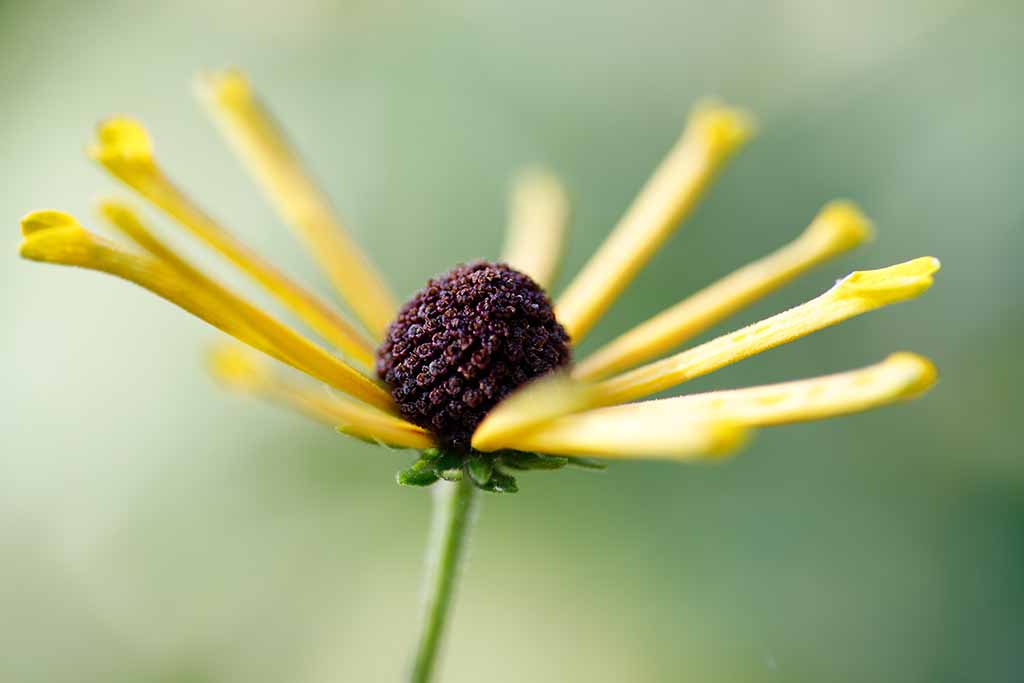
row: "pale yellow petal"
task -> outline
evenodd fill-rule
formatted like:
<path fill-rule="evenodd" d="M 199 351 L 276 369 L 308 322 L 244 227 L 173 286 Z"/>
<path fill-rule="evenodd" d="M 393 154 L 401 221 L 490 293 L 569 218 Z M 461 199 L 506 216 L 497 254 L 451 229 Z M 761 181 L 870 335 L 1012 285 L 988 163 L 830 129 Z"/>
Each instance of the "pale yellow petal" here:
<path fill-rule="evenodd" d="M 573 343 L 578 344 L 620 293 L 695 205 L 725 161 L 751 136 L 752 121 L 746 113 L 713 104 L 704 104 L 695 109 L 682 136 L 641 191 L 619 223 L 558 300 L 556 308 L 557 317 L 569 334 Z"/>
<path fill-rule="evenodd" d="M 883 269 L 855 272 L 842 279 L 826 293 L 804 304 L 688 350 L 604 381 L 598 385 L 601 404 L 608 405 L 627 402 L 658 392 L 847 319 L 883 306 L 912 298 L 926 291 L 932 285 L 932 275 L 940 268 L 939 260 L 929 257 L 924 257 Z"/>
<path fill-rule="evenodd" d="M 754 426 L 765 426 L 821 419 L 858 412 L 900 401 L 916 398 L 933 386 L 937 377 L 935 367 L 927 358 L 911 353 L 903 352 L 891 355 L 882 362 L 856 370 L 803 380 L 732 390 L 711 392 L 631 404 L 627 406 L 670 420 L 685 416 L 695 419 L 720 420 Z"/>
<path fill-rule="evenodd" d="M 435 442 L 427 431 L 406 421 L 328 392 L 324 386 L 308 386 L 287 378 L 243 347 L 233 344 L 223 344 L 212 349 L 210 356 L 211 372 L 228 387 L 243 393 L 271 400 L 296 410 L 360 439 L 398 448 L 424 449 L 434 446 Z"/>
<path fill-rule="evenodd" d="M 98 129 L 98 141 L 90 149 L 90 155 L 116 177 L 158 207 L 249 275 L 298 317 L 326 340 L 365 367 L 372 367 L 375 353 L 374 344 L 336 310 L 250 250 L 197 206 L 167 178 L 154 159 L 151 144 L 144 128 L 135 120 L 125 117 L 116 117 L 103 122 Z"/>
<path fill-rule="evenodd" d="M 221 330 L 311 375 L 337 389 L 386 411 L 396 410 L 388 392 L 376 383 L 268 315 L 225 290 L 211 291 L 189 279 L 171 265 L 155 257 L 128 253 L 113 243 L 88 232 L 70 215 L 55 210 L 30 213 L 22 222 L 23 240 L 19 253 L 26 259 L 81 267 L 107 273 L 132 282 L 175 304 Z"/>
<path fill-rule="evenodd" d="M 486 452 L 505 448 L 510 440 L 555 417 L 587 408 L 596 403 L 592 385 L 572 380 L 566 373 L 556 373 L 530 383 L 515 392 L 490 411 L 474 432 L 472 439 L 472 448 Z"/>
<path fill-rule="evenodd" d="M 508 232 L 502 254 L 502 260 L 514 268 L 528 275 L 543 288 L 550 289 L 556 274 L 562 252 L 569 212 L 569 202 L 564 188 L 555 174 L 543 169 L 532 169 L 523 172 L 515 179 L 509 202 Z"/>
<path fill-rule="evenodd" d="M 202 76 L 198 83 L 198 89 L 212 116 L 245 163 L 248 169 L 265 190 L 286 222 L 295 230 L 342 297 L 377 340 L 381 339 L 396 313 L 396 302 L 381 276 L 342 224 L 330 202 L 314 181 L 277 122 L 254 92 L 244 74 L 229 70 Z"/>
<path fill-rule="evenodd" d="M 508 444 L 507 448 L 557 455 L 582 455 L 616 459 L 661 459 L 688 460 L 720 457 L 736 450 L 745 442 L 747 433 L 744 427 L 729 422 L 696 420 L 676 415 L 669 419 L 627 406 L 616 406 L 561 417 L 541 427 L 521 434 Z"/>
<path fill-rule="evenodd" d="M 837 201 L 826 205 L 806 230 L 794 241 L 773 253 L 749 264 L 623 334 L 576 365 L 572 374 L 579 379 L 595 380 L 630 368 L 659 356 L 709 328 L 728 316 L 785 284 L 812 267 L 865 241 L 871 234 L 870 223 L 852 203 Z"/>

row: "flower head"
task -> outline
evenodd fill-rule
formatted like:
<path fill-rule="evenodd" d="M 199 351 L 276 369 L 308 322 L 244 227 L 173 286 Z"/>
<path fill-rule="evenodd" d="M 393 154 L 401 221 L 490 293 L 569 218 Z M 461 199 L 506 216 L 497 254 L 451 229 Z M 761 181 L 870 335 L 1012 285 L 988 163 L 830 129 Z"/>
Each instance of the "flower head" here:
<path fill-rule="evenodd" d="M 547 295 L 531 278 L 505 265 L 482 262 L 459 266 L 431 282 L 402 307 L 378 352 L 377 373 L 391 389 L 391 394 L 404 417 L 432 431 L 447 450 L 467 451 L 475 429 L 493 407 L 523 384 L 568 364 L 570 357 L 567 334 L 557 321 Z"/>
<path fill-rule="evenodd" d="M 553 469 L 569 464 L 594 465 L 581 457 L 690 459 L 730 453 L 746 440 L 750 428 L 836 416 L 915 397 L 933 385 L 937 373 L 929 360 L 900 352 L 874 365 L 849 372 L 786 383 L 649 400 L 649 396 L 862 313 L 917 296 L 930 286 L 939 261 L 926 256 L 882 269 L 853 272 L 813 300 L 708 342 L 677 352 L 686 341 L 816 265 L 869 239 L 870 223 L 851 202 L 829 202 L 795 240 L 674 304 L 573 365 L 571 352 L 692 209 L 729 158 L 750 138 L 753 128 L 749 115 L 712 102 L 697 106 L 682 135 L 607 239 L 553 305 L 546 291 L 557 268 L 569 209 L 558 179 L 543 169 L 522 174 L 513 187 L 507 243 L 501 262 L 482 261 L 460 266 L 430 281 L 400 309 L 380 275 L 354 241 L 244 77 L 231 71 L 202 78 L 199 90 L 211 113 L 284 219 L 305 244 L 357 320 L 352 320 L 250 249 L 180 189 L 157 163 L 148 134 L 136 120 L 120 116 L 101 123 L 91 156 L 118 179 L 245 273 L 321 339 L 312 340 L 197 268 L 160 240 L 128 205 L 111 199 L 99 205 L 102 218 L 140 248 L 134 251 L 87 231 L 72 217 L 59 211 L 36 211 L 22 220 L 22 257 L 102 271 L 138 284 L 244 343 L 218 346 L 211 355 L 211 371 L 228 386 L 292 406 L 354 437 L 387 446 L 420 450 L 422 458 L 398 476 L 401 483 L 418 485 L 464 477 L 492 492 L 517 490 L 508 469 Z"/>

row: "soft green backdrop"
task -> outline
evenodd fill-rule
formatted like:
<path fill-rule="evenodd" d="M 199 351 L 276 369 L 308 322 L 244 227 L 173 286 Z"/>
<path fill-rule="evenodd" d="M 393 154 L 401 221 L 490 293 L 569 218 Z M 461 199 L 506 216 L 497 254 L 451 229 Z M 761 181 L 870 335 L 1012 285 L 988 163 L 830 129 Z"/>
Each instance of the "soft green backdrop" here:
<path fill-rule="evenodd" d="M 92 201 L 117 188 L 81 155 L 96 119 L 126 111 L 148 122 L 165 166 L 220 217 L 284 266 L 322 287 L 306 257 L 265 206 L 190 96 L 190 77 L 203 66 L 242 65 L 273 104 L 359 236 L 403 294 L 457 261 L 495 254 L 500 245 L 505 181 L 520 165 L 539 160 L 559 170 L 572 190 L 576 212 L 562 285 L 598 244 L 677 133 L 694 99 L 712 93 L 759 113 L 761 134 L 727 171 L 693 218 L 654 260 L 592 336 L 594 344 L 797 234 L 824 201 L 840 195 L 859 201 L 878 224 L 878 240 L 751 308 L 722 330 L 800 302 L 848 271 L 933 253 L 945 262 L 934 289 L 920 300 L 858 319 L 694 383 L 694 388 L 740 386 L 856 367 L 908 348 L 935 358 L 943 380 L 924 401 L 842 420 L 763 431 L 744 455 L 719 466 L 625 463 L 598 474 L 567 472 L 523 476 L 518 496 L 486 496 L 442 669 L 443 681 L 1011 681 L 1024 677 L 1024 460 L 1021 450 L 1019 341 L 1024 330 L 1020 260 L 1024 244 L 1024 5 L 962 0 L 561 2 L 473 0 L 249 3 L 238 0 L 115 2 L 0 1 L 0 159 L 2 163 L 0 309 L 0 681 L 320 682 L 398 680 L 412 638 L 429 495 L 393 485 L 394 472 L 411 458 L 354 444 L 317 425 L 218 390 L 202 370 L 202 351 L 215 332 L 145 293 L 105 277 L 17 261 L 18 218 L 33 208 L 62 208 L 93 224 Z"/>

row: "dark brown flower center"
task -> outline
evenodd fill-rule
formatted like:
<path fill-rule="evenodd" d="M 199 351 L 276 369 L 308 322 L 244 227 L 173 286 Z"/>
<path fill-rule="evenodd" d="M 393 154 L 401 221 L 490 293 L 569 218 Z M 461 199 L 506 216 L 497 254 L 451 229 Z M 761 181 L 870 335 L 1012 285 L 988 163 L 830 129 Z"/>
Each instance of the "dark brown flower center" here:
<path fill-rule="evenodd" d="M 543 289 L 527 276 L 503 264 L 480 262 L 460 266 L 431 281 L 402 308 L 378 351 L 377 373 L 388 385 L 405 419 L 432 431 L 445 448 L 467 452 L 472 433 L 490 409 L 523 383 L 567 364 L 571 360 L 567 334 L 555 318 L 552 305 Z"/>

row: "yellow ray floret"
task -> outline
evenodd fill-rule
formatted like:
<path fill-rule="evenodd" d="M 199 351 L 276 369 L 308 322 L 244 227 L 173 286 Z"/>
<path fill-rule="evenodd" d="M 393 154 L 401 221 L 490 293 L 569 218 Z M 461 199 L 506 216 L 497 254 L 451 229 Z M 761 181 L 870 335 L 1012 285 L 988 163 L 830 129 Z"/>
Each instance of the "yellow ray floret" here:
<path fill-rule="evenodd" d="M 562 251 L 569 212 L 568 198 L 562 185 L 555 175 L 543 169 L 532 169 L 522 173 L 516 178 L 512 188 L 509 205 L 508 231 L 501 259 L 518 270 L 528 275 L 543 288 L 549 289 L 555 277 Z"/>
<path fill-rule="evenodd" d="M 522 433 L 505 446 L 509 448 L 560 455 L 583 455 L 619 459 L 663 459 L 686 460 L 721 457 L 738 449 L 746 440 L 746 429 L 734 423 L 691 419 L 677 414 L 668 419 L 663 415 L 649 415 L 639 411 L 624 411 L 622 406 L 595 410 L 559 418 L 537 429 Z"/>
<path fill-rule="evenodd" d="M 879 270 L 854 272 L 841 280 L 826 293 L 802 305 L 686 351 L 596 384 L 583 381 L 565 379 L 553 384 L 535 383 L 495 407 L 477 429 L 473 438 L 473 446 L 485 451 L 504 448 L 527 432 L 556 418 L 586 409 L 629 402 L 676 385 L 862 313 L 919 295 L 931 285 L 933 273 L 939 269 L 939 261 L 929 256 Z"/>
<path fill-rule="evenodd" d="M 100 201 L 97 207 L 99 214 L 111 225 L 153 256 L 166 263 L 197 285 L 210 291 L 217 290 L 221 286 L 202 273 L 163 241 L 157 238 L 142 222 L 135 211 L 126 204 L 116 200 L 106 199 Z"/>
<path fill-rule="evenodd" d="M 343 298 L 376 339 L 382 338 L 396 311 L 396 303 L 383 279 L 340 222 L 328 199 L 314 182 L 277 122 L 256 95 L 244 75 L 236 71 L 229 70 L 202 76 L 198 81 L 198 90 L 209 111 L 221 130 L 245 162 L 247 167 L 268 194 L 286 222 L 290 224 L 304 241 L 310 252 Z"/>
<path fill-rule="evenodd" d="M 312 293 L 302 287 L 246 247 L 198 207 L 175 186 L 170 181 L 155 162 L 149 138 L 145 130 L 138 122 L 126 117 L 115 117 L 99 125 L 97 143 L 90 148 L 90 154 L 113 175 L 165 212 L 198 237 L 231 261 L 260 284 L 284 305 L 326 340 L 366 367 L 373 366 L 374 344 L 339 313 Z"/>
<path fill-rule="evenodd" d="M 402 419 L 381 413 L 373 409 L 330 393 L 323 387 L 307 386 L 288 379 L 243 347 L 233 344 L 224 344 L 212 349 L 210 356 L 211 372 L 227 386 L 243 393 L 254 395 L 280 403 L 337 428 L 345 433 L 360 439 L 399 448 L 424 449 L 435 445 L 433 438 L 425 430 Z"/>
<path fill-rule="evenodd" d="M 269 355 L 291 365 L 301 364 L 297 360 L 289 358 L 285 352 L 270 341 L 260 328 L 261 321 L 266 315 L 239 297 L 213 278 L 206 275 L 152 233 L 142 222 L 134 211 L 122 202 L 107 199 L 100 202 L 98 206 L 99 214 L 111 225 L 157 259 L 171 268 L 191 290 L 195 297 L 211 301 L 227 320 L 233 319 L 235 327 L 227 331 L 237 338 L 242 339 Z"/>
<path fill-rule="evenodd" d="M 840 280 L 824 294 L 802 305 L 691 349 L 609 379 L 598 385 L 602 404 L 609 405 L 631 401 L 668 388 L 855 316 L 883 306 L 913 298 L 928 289 L 932 283 L 932 276 L 940 267 L 939 261 L 931 257 L 924 257 L 878 270 L 855 272 Z"/>
<path fill-rule="evenodd" d="M 580 379 L 598 379 L 627 369 L 661 355 L 719 322 L 726 317 L 787 283 L 810 268 L 863 242 L 871 236 L 870 223 L 852 202 L 837 201 L 826 205 L 800 237 L 772 254 L 751 263 L 630 330 L 582 361 L 574 368 L 573 376 Z"/>
<path fill-rule="evenodd" d="M 629 404 L 612 409 L 624 414 L 644 414 L 656 419 L 672 420 L 687 416 L 693 419 L 718 420 L 753 426 L 767 426 L 822 419 L 866 410 L 895 402 L 916 398 L 934 385 L 937 375 L 934 365 L 926 358 L 912 353 L 902 352 L 891 355 L 882 362 L 856 370 L 804 380 L 732 390 L 721 391 Z"/>
<path fill-rule="evenodd" d="M 554 416 L 563 415 L 585 409 L 595 404 L 596 396 L 591 385 L 573 380 L 565 373 L 557 373 L 537 380 L 519 389 L 490 412 L 478 426 L 472 437 L 472 447 L 485 452 L 506 448 L 509 441 L 548 421 Z"/>
<path fill-rule="evenodd" d="M 722 165 L 752 133 L 751 119 L 746 113 L 712 104 L 704 104 L 695 109 L 681 138 L 644 187 L 613 231 L 559 299 L 556 308 L 557 317 L 569 334 L 573 343 L 578 344 L 625 287 L 694 206 Z"/>
<path fill-rule="evenodd" d="M 236 296 L 226 300 L 227 290 L 209 291 L 191 281 L 171 265 L 157 258 L 125 252 L 115 244 L 88 232 L 70 215 L 55 211 L 39 211 L 28 215 L 22 221 L 23 242 L 19 251 L 23 257 L 33 260 L 81 267 L 107 273 L 130 281 L 177 305 L 208 323 L 354 397 L 387 411 L 396 411 L 389 394 L 376 383 L 268 315 Z"/>

